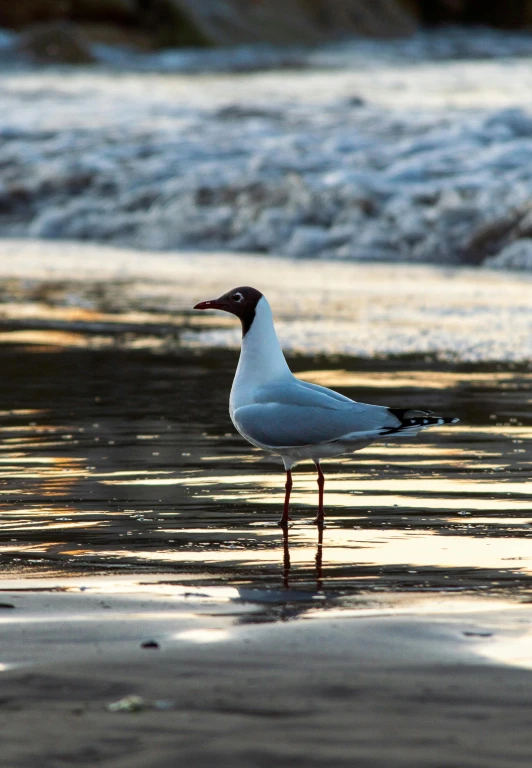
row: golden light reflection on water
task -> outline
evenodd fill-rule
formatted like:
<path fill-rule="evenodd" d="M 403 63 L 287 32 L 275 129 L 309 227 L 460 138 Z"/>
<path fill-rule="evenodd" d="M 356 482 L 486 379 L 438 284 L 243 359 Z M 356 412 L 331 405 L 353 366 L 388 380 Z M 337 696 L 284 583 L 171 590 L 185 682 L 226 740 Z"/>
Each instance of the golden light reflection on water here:
<path fill-rule="evenodd" d="M 8 455 L 0 460 L 0 485 L 8 484 L 7 488 L 0 487 L 0 495 L 6 495 L 11 496 L 15 493 L 19 495 L 26 495 L 32 492 L 29 488 L 14 488 L 10 481 L 21 480 L 27 482 L 33 480 L 39 481 L 39 491 L 42 496 L 53 496 L 66 494 L 76 483 L 78 478 L 84 474 L 80 467 L 83 459 L 76 457 L 40 457 L 13 455 Z"/>
<path fill-rule="evenodd" d="M 359 510 L 370 511 L 372 507 L 389 507 L 394 515 L 396 510 L 415 509 L 440 510 L 444 509 L 470 511 L 490 510 L 523 511 L 530 508 L 532 493 L 532 482 L 499 482 L 490 478 L 485 480 L 453 479 L 438 476 L 429 478 L 391 478 L 361 479 L 354 475 L 336 475 L 326 475 L 326 495 L 329 522 L 335 521 L 335 508 L 342 507 L 355 511 Z M 230 502 L 244 497 L 250 502 L 278 506 L 281 494 L 282 474 L 266 474 L 228 475 L 203 473 L 199 475 L 179 478 L 137 477 L 99 481 L 105 485 L 133 486 L 138 485 L 158 486 L 177 485 L 204 490 L 209 488 L 209 497 L 217 501 Z M 316 483 L 314 474 L 294 473 L 294 488 L 292 494 L 294 507 L 301 505 L 316 505 Z"/>
<path fill-rule="evenodd" d="M 388 529 L 384 531 L 326 528 L 323 537 L 322 567 L 325 571 L 339 565 L 384 567 L 399 564 L 408 564 L 410 568 L 419 569 L 429 568 L 454 569 L 459 568 L 502 569 L 519 574 L 532 574 L 532 552 L 529 538 L 477 538 L 471 535 L 453 536 L 442 536 L 433 531 Z M 153 552 L 136 549 L 134 555 L 141 560 L 180 564 L 193 563 L 205 565 L 212 564 L 245 565 L 251 568 L 264 564 L 276 565 L 279 561 L 279 551 L 275 548 L 260 548 L 260 536 L 271 538 L 271 529 L 257 532 L 258 544 L 253 551 L 232 546 L 228 549 L 192 551 L 166 548 Z M 312 526 L 291 529 L 288 536 L 292 571 L 302 567 L 313 567 L 316 557 L 316 529 Z M 124 550 L 102 549 L 98 554 L 104 558 L 124 557 Z M 57 548 L 58 554 L 82 557 L 88 552 Z M 232 530 L 232 541 L 238 532 Z M 14 547 L 2 551 L 16 551 Z M 363 574 L 358 574 L 357 579 L 363 578 Z"/>
<path fill-rule="evenodd" d="M 516 377 L 515 373 L 507 372 L 467 373 L 444 371 L 410 371 L 406 373 L 390 374 L 389 372 L 379 373 L 362 373 L 343 369 L 325 370 L 310 370 L 298 373 L 299 378 L 327 387 L 376 387 L 390 389 L 408 388 L 439 389 L 446 389 L 461 383 L 495 385 L 499 387 L 506 385 L 514 385 Z M 523 380 L 532 382 L 532 374 L 523 373 L 519 376 Z"/>
<path fill-rule="evenodd" d="M 84 348 L 88 346 L 100 346 L 112 344 L 112 339 L 108 337 L 89 337 L 85 334 L 63 331 L 55 331 L 47 330 L 43 331 L 35 330 L 22 330 L 18 331 L 11 331 L 7 333 L 0 333 L 0 344 L 23 344 L 35 346 L 40 346 L 51 349 L 64 347 L 73 348 Z"/>
<path fill-rule="evenodd" d="M 122 412 L 128 401 L 120 393 L 112 406 L 100 406 L 100 398 L 79 400 L 69 405 L 69 416 L 54 417 L 54 401 L 39 409 L 18 407 L 0 412 L 0 554 L 13 568 L 86 569 L 148 569 L 245 584 L 310 584 L 314 588 L 364 584 L 376 588 L 394 588 L 406 580 L 416 586 L 470 585 L 473 571 L 490 586 L 499 578 L 522 580 L 532 572 L 531 540 L 532 534 L 531 427 L 523 425 L 528 394 L 520 390 L 520 402 L 494 421 L 490 405 L 474 427 L 466 423 L 432 432 L 416 441 L 376 444 L 353 456 L 325 463 L 327 527 L 320 547 L 316 528 L 309 524 L 317 503 L 316 478 L 310 466 L 302 466 L 294 472 L 293 523 L 286 543 L 277 525 L 283 493 L 284 471 L 228 433 L 225 422 L 214 429 L 202 422 L 203 412 L 166 430 L 167 404 L 139 424 L 139 413 L 158 399 L 152 395 L 126 418 Z M 524 375 L 417 372 L 364 374 L 326 370 L 313 378 L 321 383 L 372 388 L 422 387 L 440 390 L 465 386 L 475 393 L 490 386 L 511 388 Z M 159 391 L 172 391 L 176 380 L 153 376 Z M 106 381 L 103 399 L 113 397 L 113 387 Z M 168 369 L 168 376 L 182 375 L 178 367 Z M 188 386 L 199 376 L 195 367 Z"/>
<path fill-rule="evenodd" d="M 495 481 L 472 481 L 465 479 L 429 478 L 425 479 L 413 478 L 406 479 L 398 478 L 368 480 L 357 478 L 356 474 L 349 477 L 326 474 L 326 487 L 328 494 L 340 491 L 366 495 L 367 491 L 391 492 L 408 494 L 429 493 L 436 495 L 461 495 L 466 489 L 468 494 L 475 493 L 484 493 L 496 495 L 520 494 L 525 495 L 532 494 L 532 483 L 499 483 Z M 259 487 L 270 490 L 280 485 L 280 478 L 251 475 L 233 475 L 229 477 L 222 475 L 207 475 L 206 477 L 174 478 L 171 482 L 192 486 L 199 485 L 203 487 L 211 485 L 222 486 L 228 483 L 232 485 L 249 485 L 255 488 Z M 307 492 L 315 492 L 316 481 L 314 473 L 311 477 L 294 472 L 295 482 Z M 139 484 L 145 480 L 127 480 L 101 481 L 105 484 Z M 149 479 L 150 484 L 165 484 L 167 479 Z M 268 502 L 270 497 L 264 497 L 264 501 Z"/>
<path fill-rule="evenodd" d="M 102 523 L 93 521 L 84 521 L 64 521 L 56 523 L 49 521 L 46 526 L 46 531 L 59 530 L 65 530 L 79 528 L 84 530 L 102 525 Z M 0 530 L 6 531 L 13 530 L 26 532 L 32 530 L 38 531 L 42 530 L 42 523 L 38 523 L 32 524 L 25 521 L 23 522 L 18 521 L 15 523 L 10 524 L 2 523 L 0 525 Z M 4 551 L 10 551 L 9 546 Z"/>

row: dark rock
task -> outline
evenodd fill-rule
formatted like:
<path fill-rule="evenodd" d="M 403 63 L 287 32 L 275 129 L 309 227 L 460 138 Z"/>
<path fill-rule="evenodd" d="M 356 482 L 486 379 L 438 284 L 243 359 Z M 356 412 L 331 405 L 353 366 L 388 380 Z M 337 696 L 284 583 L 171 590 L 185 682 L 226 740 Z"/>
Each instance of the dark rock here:
<path fill-rule="evenodd" d="M 141 643 L 141 648 L 150 649 L 158 649 L 160 648 L 159 644 L 156 641 L 152 640 L 148 640 L 150 641 L 145 641 Z"/>
<path fill-rule="evenodd" d="M 416 25 L 412 15 L 396 0 L 292 0 L 284 0 L 282 4 L 275 0 L 250 0 L 244 4 L 239 0 L 226 0 L 223 5 L 212 0 L 164 0 L 195 28 L 211 45 L 234 45 L 264 42 L 275 44 L 312 44 L 327 40 L 356 34 L 378 37 L 395 37 L 408 36 L 415 31 Z"/>
<path fill-rule="evenodd" d="M 109 24 L 98 22 L 79 20 L 79 28 L 86 37 L 91 43 L 102 44 L 106 46 L 119 47 L 125 49 L 132 49 L 139 52 L 151 52 L 156 46 L 156 41 L 153 34 L 147 31 L 129 25 L 113 23 Z"/>
<path fill-rule="evenodd" d="M 473 230 L 468 243 L 466 243 L 463 249 L 463 262 L 472 265 L 477 265 L 483 262 L 488 256 L 492 256 L 495 253 L 507 242 L 511 239 L 512 232 L 518 224 L 518 218 L 509 215 L 480 225 L 479 227 Z"/>
<path fill-rule="evenodd" d="M 70 6 L 70 0 L 4 0 L 4 2 L 0 2 L 0 27 L 16 29 L 20 29 L 26 26 L 63 18 L 68 11 Z"/>
<path fill-rule="evenodd" d="M 351 35 L 357 35 L 380 38 L 395 38 L 408 36 L 414 33 L 417 25 L 413 13 L 399 0 L 302 0 L 302 4 L 312 12 L 318 24 L 330 38 L 345 37 Z"/>
<path fill-rule="evenodd" d="M 19 50 L 34 61 L 41 63 L 57 63 L 80 64 L 90 63 L 94 60 L 90 48 L 89 41 L 78 27 L 69 23 L 60 22 L 56 23 L 35 26 L 25 31 L 21 36 L 19 42 Z"/>
<path fill-rule="evenodd" d="M 134 23 L 138 15 L 138 0 L 4 0 L 0 5 L 0 27 L 19 29 L 40 23 L 56 20 L 79 20 L 96 22 L 129 24 Z"/>
<path fill-rule="evenodd" d="M 518 262 L 524 252 L 523 248 L 507 252 L 507 248 L 516 242 L 525 243 L 527 252 L 530 250 L 528 244 L 532 242 L 532 210 L 527 206 L 505 216 L 483 224 L 473 231 L 463 250 L 462 261 L 467 264 L 476 265 L 481 263 L 502 264 L 507 259 Z"/>
<path fill-rule="evenodd" d="M 532 238 L 522 238 L 508 245 L 499 252 L 496 256 L 486 259 L 483 266 L 495 269 L 508 269 L 524 271 L 532 271 Z"/>
<path fill-rule="evenodd" d="M 256 43 L 269 43 L 279 45 L 307 45 L 356 34 L 375 37 L 400 37 L 412 34 L 416 27 L 414 16 L 404 5 L 404 0 L 285 0 L 281 3 L 276 0 L 203 0 L 14 0 L 10 2 L 0 0 L 0 26 L 21 30 L 35 24 L 55 22 L 72 22 L 91 26 L 93 39 L 100 39 L 94 26 L 103 25 L 106 38 L 110 37 L 109 26 L 123 31 L 125 39 L 131 34 L 131 44 L 146 47 L 145 39 L 149 41 L 148 47 L 185 47 L 237 45 Z M 36 59 L 40 61 L 60 60 L 48 54 L 44 45 L 44 52 L 39 49 Z M 54 51 L 67 45 L 55 41 L 50 44 Z M 76 63 L 75 55 L 61 60 Z"/>
<path fill-rule="evenodd" d="M 111 23 L 126 24 L 130 24 L 135 22 L 138 16 L 138 9 L 136 0 L 70 0 L 69 18 L 79 21 L 99 22 L 107 24 Z"/>
<path fill-rule="evenodd" d="M 184 7 L 176 0 L 137 0 L 137 24 L 151 35 L 154 47 L 202 47 L 212 45 L 211 41 L 188 8 Z"/>
<path fill-rule="evenodd" d="M 281 5 L 275 0 L 261 0 L 244 4 L 236 0 L 228 0 L 222 5 L 211 0 L 170 0 L 171 5 L 192 23 L 212 45 L 237 45 L 264 42 L 275 44 L 313 44 L 324 39 L 324 35 L 306 4 L 295 0 L 285 0 Z"/>

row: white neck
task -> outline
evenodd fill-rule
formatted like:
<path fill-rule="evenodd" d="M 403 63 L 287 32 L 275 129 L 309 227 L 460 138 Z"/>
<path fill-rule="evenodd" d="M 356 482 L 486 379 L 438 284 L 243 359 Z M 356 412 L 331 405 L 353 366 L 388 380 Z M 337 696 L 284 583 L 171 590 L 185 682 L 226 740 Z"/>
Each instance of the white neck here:
<path fill-rule="evenodd" d="M 249 330 L 243 338 L 241 353 L 231 393 L 230 407 L 231 411 L 245 404 L 253 402 L 253 390 L 257 388 L 292 376 L 284 356 L 275 331 L 271 309 L 264 295 L 257 304 L 255 312 L 255 317 Z"/>

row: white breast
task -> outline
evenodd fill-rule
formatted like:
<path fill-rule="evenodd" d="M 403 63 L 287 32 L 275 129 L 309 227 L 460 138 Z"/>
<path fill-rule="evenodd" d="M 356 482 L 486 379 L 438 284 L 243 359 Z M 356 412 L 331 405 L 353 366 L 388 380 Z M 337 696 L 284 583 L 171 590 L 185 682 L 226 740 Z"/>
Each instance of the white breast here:
<path fill-rule="evenodd" d="M 275 331 L 271 309 L 266 297 L 262 297 L 256 306 L 255 317 L 247 333 L 243 338 L 241 353 L 230 396 L 230 414 L 232 419 L 235 410 L 240 407 L 255 402 L 254 395 L 257 389 L 272 383 L 279 383 L 293 377 L 286 362 Z"/>

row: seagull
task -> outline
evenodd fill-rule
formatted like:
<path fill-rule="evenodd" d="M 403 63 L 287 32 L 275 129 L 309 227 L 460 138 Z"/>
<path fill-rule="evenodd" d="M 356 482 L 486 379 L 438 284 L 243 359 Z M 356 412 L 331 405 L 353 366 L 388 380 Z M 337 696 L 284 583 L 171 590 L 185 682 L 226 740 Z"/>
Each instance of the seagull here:
<path fill-rule="evenodd" d="M 416 409 L 399 409 L 357 402 L 331 389 L 297 379 L 289 369 L 275 330 L 272 311 L 266 297 L 257 289 L 245 286 L 236 288 L 215 299 L 200 302 L 193 308 L 199 310 L 221 310 L 239 317 L 242 327 L 242 343 L 241 352 L 230 395 L 229 408 L 230 417 L 237 431 L 254 446 L 281 457 L 286 471 L 285 497 L 282 517 L 278 524 L 286 530 L 289 522 L 289 507 L 292 484 L 292 469 L 299 461 L 312 460 L 316 466 L 319 496 L 317 517 L 314 522 L 322 529 L 324 522 L 324 478 L 320 460 L 356 451 L 376 441 L 413 436 L 429 427 L 458 422 L 457 418 L 434 415 L 431 411 Z"/>

